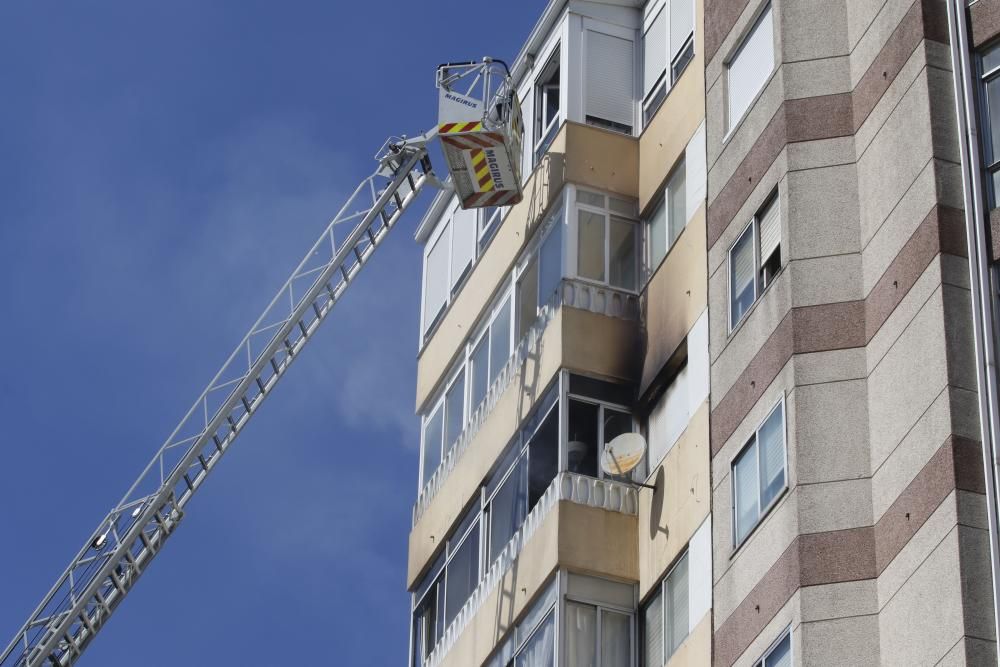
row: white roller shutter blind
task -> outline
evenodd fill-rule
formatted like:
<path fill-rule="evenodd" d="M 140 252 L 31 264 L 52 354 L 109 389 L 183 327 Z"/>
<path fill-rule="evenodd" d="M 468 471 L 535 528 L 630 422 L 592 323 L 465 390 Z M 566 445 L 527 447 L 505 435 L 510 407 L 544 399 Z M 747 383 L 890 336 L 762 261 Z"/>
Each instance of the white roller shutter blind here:
<path fill-rule="evenodd" d="M 688 394 L 687 365 L 683 366 L 650 412 L 648 420 L 649 444 L 648 458 L 651 471 L 670 450 L 686 427 L 689 415 L 688 411 L 689 403 Z"/>
<path fill-rule="evenodd" d="M 450 231 L 447 225 L 429 252 L 426 259 L 424 274 L 424 331 L 427 331 L 446 302 L 448 291 L 448 273 L 449 269 L 448 260 L 449 235 Z"/>
<path fill-rule="evenodd" d="M 455 287 L 461 279 L 473 260 L 475 252 L 477 217 L 475 209 L 467 210 L 457 209 L 454 214 L 451 222 L 452 230 L 451 268 L 450 283 L 451 288 Z"/>
<path fill-rule="evenodd" d="M 754 270 L 753 228 L 751 224 L 734 246 L 730 257 L 731 269 L 731 296 L 734 301 L 754 279 Z"/>
<path fill-rule="evenodd" d="M 732 129 L 744 114 L 759 91 L 770 76 L 774 66 L 772 10 L 770 4 L 760 17 L 730 63 L 728 69 L 728 86 L 729 108 L 727 129 Z"/>
<path fill-rule="evenodd" d="M 686 553 L 676 565 L 668 578 L 667 584 L 668 596 L 667 625 L 668 631 L 667 654 L 668 659 L 673 654 L 688 635 L 689 627 L 689 592 L 688 557 Z"/>
<path fill-rule="evenodd" d="M 643 665 L 662 665 L 664 660 L 663 655 L 663 610 L 662 587 L 648 604 L 644 614 L 644 647 L 645 659 Z"/>
<path fill-rule="evenodd" d="M 781 228 L 779 212 L 779 208 L 776 197 L 768 205 L 767 209 L 761 213 L 759 225 L 760 225 L 760 255 L 762 264 L 768 259 L 775 250 L 779 247 L 781 238 Z"/>
<path fill-rule="evenodd" d="M 633 84 L 633 46 L 631 41 L 591 30 L 586 32 L 586 47 L 585 88 L 586 92 L 585 115 L 631 127 L 634 121 Z"/>
<path fill-rule="evenodd" d="M 644 98 L 650 93 L 654 85 L 665 70 L 667 49 L 666 41 L 667 37 L 666 14 L 665 9 L 661 8 L 643 37 L 643 94 Z"/>
<path fill-rule="evenodd" d="M 734 488 L 736 517 L 736 525 L 735 536 L 737 544 L 741 542 L 755 522 L 759 514 L 756 446 L 754 445 L 744 451 L 733 467 Z"/>
<path fill-rule="evenodd" d="M 670 0 L 670 57 L 671 63 L 676 58 L 687 38 L 693 32 L 694 22 L 694 6 L 692 0 Z"/>

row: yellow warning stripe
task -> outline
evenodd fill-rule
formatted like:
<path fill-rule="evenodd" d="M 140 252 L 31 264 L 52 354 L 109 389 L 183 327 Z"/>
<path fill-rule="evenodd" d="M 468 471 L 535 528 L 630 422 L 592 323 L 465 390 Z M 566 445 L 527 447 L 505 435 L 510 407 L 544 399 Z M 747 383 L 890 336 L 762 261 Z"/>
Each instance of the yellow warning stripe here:
<path fill-rule="evenodd" d="M 439 125 L 438 130 L 440 134 L 445 134 L 471 132 L 482 130 L 482 122 L 470 122 L 468 123 L 447 123 Z"/>

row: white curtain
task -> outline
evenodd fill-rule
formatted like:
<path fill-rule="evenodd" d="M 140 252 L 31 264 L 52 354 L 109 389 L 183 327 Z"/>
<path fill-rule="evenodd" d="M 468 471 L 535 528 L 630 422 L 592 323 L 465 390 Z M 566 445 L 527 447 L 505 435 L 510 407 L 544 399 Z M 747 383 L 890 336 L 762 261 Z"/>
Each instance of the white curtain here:
<path fill-rule="evenodd" d="M 601 623 L 601 667 L 630 667 L 631 645 L 630 619 L 628 615 L 602 610 Z"/>
<path fill-rule="evenodd" d="M 597 610 L 594 606 L 570 602 L 566 602 L 566 618 L 565 622 L 567 659 L 565 664 L 577 667 L 597 667 L 597 655 L 596 651 L 597 643 Z"/>
<path fill-rule="evenodd" d="M 550 614 L 522 649 L 516 659 L 516 667 L 554 667 L 554 660 L 555 628 L 554 614 Z"/>

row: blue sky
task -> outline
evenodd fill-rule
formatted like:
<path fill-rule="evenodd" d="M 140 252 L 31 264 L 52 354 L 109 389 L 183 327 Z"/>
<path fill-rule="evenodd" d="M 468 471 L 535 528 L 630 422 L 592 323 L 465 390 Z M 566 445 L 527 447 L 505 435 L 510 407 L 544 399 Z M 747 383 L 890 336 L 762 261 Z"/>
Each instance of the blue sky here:
<path fill-rule="evenodd" d="M 99 521 L 136 476 L 358 181 L 374 167 L 371 158 L 388 134 L 420 133 L 435 123 L 434 67 L 440 62 L 492 55 L 512 60 L 542 6 L 527 2 L 519 12 L 494 2 L 180 2 L 4 3 L 0 6 L 0 303 L 2 466 L 0 490 L 0 644 L 5 645 Z M 84 665 L 405 665 L 409 598 L 405 591 L 406 542 L 417 473 L 418 431 L 413 406 L 421 254 L 412 237 L 419 209 L 394 234 L 192 504 L 179 531 L 89 650 Z"/>

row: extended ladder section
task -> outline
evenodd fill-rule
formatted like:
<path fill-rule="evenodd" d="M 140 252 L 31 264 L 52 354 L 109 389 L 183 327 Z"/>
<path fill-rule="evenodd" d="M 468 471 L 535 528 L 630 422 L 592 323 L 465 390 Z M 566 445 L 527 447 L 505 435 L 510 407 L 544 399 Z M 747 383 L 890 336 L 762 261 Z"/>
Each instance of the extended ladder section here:
<path fill-rule="evenodd" d="M 378 154 L 379 168 L 360 184 L 250 330 L 120 502 L 105 517 L 0 657 L 0 667 L 26 667 L 73 664 L 145 571 L 183 518 L 185 507 L 267 397 L 395 224 L 427 182 L 440 186 L 431 169 L 425 143 L 430 134 L 417 140 L 390 139 Z M 338 243 L 334 234 L 348 224 L 351 231 Z"/>

